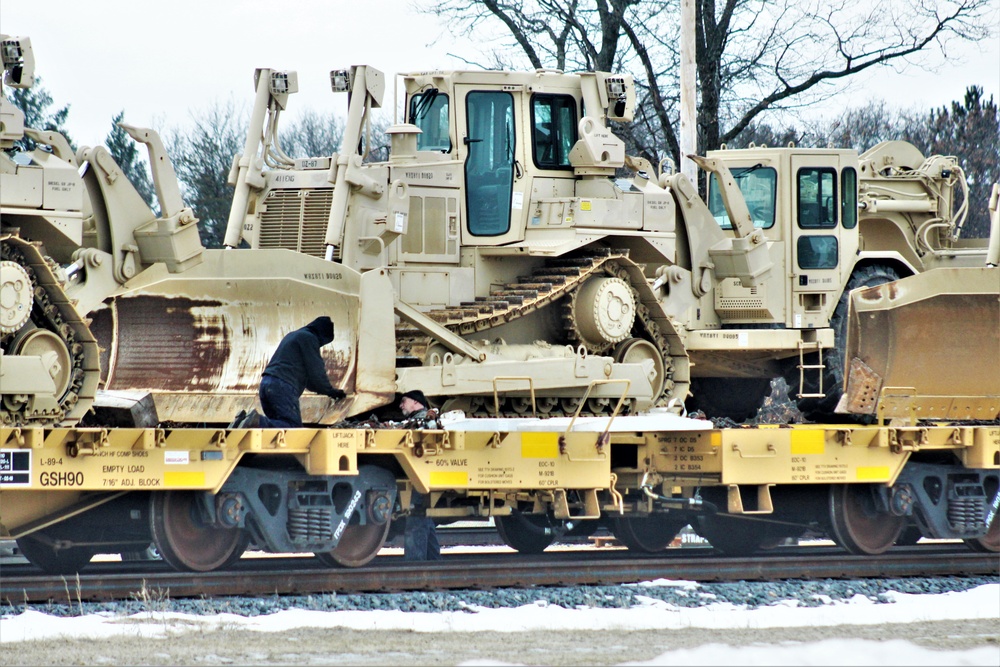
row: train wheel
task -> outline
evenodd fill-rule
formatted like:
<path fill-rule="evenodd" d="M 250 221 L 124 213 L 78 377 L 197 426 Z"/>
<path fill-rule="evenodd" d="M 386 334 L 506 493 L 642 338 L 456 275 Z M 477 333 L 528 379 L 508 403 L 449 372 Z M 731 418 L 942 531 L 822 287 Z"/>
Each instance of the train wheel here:
<path fill-rule="evenodd" d="M 515 510 L 511 515 L 495 517 L 495 521 L 498 533 L 504 543 L 518 552 L 528 554 L 539 554 L 552 544 L 554 537 L 548 517 L 537 515 L 527 515 Z"/>
<path fill-rule="evenodd" d="M 907 517 L 894 515 L 889 511 L 880 507 L 876 495 L 878 486 L 867 484 L 838 484 L 830 486 L 829 501 L 829 512 L 834 541 L 848 552 L 858 555 L 874 555 L 882 553 L 895 544 L 906 526 Z"/>
<path fill-rule="evenodd" d="M 201 516 L 197 492 L 169 491 L 151 494 L 150 523 L 154 544 L 164 561 L 176 570 L 205 572 L 224 568 L 237 562 L 249 544 L 250 537 L 246 530 L 238 528 L 224 528 L 206 523 Z"/>
<path fill-rule="evenodd" d="M 631 551 L 650 553 L 662 552 L 671 543 L 681 529 L 686 525 L 688 521 L 661 515 L 645 517 L 612 516 L 610 520 L 610 529 L 615 538 L 623 544 Z"/>
<path fill-rule="evenodd" d="M 1000 552 L 1000 511 L 995 516 L 987 533 L 981 537 L 968 539 L 963 540 L 968 547 L 974 551 L 985 553 L 993 553 Z"/>
<path fill-rule="evenodd" d="M 316 557 L 325 565 L 331 567 L 360 567 L 373 560 L 387 540 L 392 522 L 388 520 L 383 523 L 351 524 L 346 527 L 336 548 L 328 552 L 316 553 Z"/>
<path fill-rule="evenodd" d="M 35 535 L 29 535 L 17 539 L 16 543 L 23 556 L 32 564 L 49 574 L 70 574 L 77 573 L 89 563 L 95 552 L 88 548 L 82 547 L 57 548 L 53 543 Z"/>

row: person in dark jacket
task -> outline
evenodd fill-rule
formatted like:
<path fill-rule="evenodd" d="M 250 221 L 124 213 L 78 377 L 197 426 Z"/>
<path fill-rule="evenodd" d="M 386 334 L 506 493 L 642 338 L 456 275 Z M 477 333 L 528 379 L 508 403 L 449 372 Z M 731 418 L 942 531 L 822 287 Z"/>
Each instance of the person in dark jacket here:
<path fill-rule="evenodd" d="M 405 520 L 404 547 L 404 561 L 441 560 L 440 547 L 434 520 L 426 516 L 427 504 L 429 497 L 416 491 L 412 492 L 410 513 Z M 405 420 L 415 420 L 426 419 L 429 409 L 429 402 L 420 390 L 413 390 L 403 394 L 400 400 L 399 406 Z"/>
<path fill-rule="evenodd" d="M 332 342 L 334 337 L 334 326 L 330 317 L 321 315 L 307 325 L 286 335 L 281 341 L 264 370 L 259 389 L 259 397 L 264 414 L 260 415 L 255 409 L 239 422 L 239 428 L 291 428 L 302 427 L 300 408 L 300 397 L 306 389 L 337 400 L 345 398 L 344 390 L 333 387 L 327 375 L 325 365 L 320 353 L 320 348 Z"/>

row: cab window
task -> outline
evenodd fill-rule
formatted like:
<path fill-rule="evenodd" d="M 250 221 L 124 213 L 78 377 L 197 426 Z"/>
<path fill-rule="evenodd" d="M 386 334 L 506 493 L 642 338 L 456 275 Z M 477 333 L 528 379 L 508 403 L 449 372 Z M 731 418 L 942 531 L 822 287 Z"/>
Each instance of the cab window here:
<path fill-rule="evenodd" d="M 464 138 L 468 153 L 465 161 L 466 201 L 468 216 L 468 228 L 471 234 L 478 236 L 495 236 L 507 233 L 510 229 L 515 153 L 514 114 L 514 102 L 510 93 L 503 91 L 477 91 L 468 93 L 466 100 L 468 136 Z"/>
<path fill-rule="evenodd" d="M 841 216 L 843 227 L 850 230 L 856 226 L 858 218 L 857 189 L 857 178 L 856 171 L 852 168 L 844 168 L 841 174 Z"/>
<path fill-rule="evenodd" d="M 774 225 L 777 175 L 775 169 L 758 164 L 752 167 L 740 168 L 731 168 L 731 172 L 742 193 L 750 213 L 755 228 L 770 228 Z M 732 229 L 733 225 L 726 210 L 721 194 L 721 190 L 715 174 L 712 174 L 709 190 L 708 204 L 712 214 L 723 229 Z"/>
<path fill-rule="evenodd" d="M 531 117 L 533 132 L 533 159 L 535 166 L 541 169 L 571 169 L 569 154 L 577 140 L 577 106 L 574 98 L 566 95 L 537 94 L 532 98 Z"/>
<path fill-rule="evenodd" d="M 417 137 L 417 150 L 439 151 L 446 153 L 451 151 L 451 145 L 449 131 L 449 101 L 447 95 L 441 93 L 436 89 L 432 89 L 415 95 L 410 98 L 409 113 L 409 121 L 423 131 Z"/>
<path fill-rule="evenodd" d="M 831 229 L 837 227 L 837 214 L 836 205 L 838 201 L 836 189 L 836 171 L 831 168 L 803 168 L 798 171 L 797 184 L 797 190 L 798 224 L 801 229 Z"/>
<path fill-rule="evenodd" d="M 797 256 L 798 264 L 801 269 L 832 269 L 838 266 L 838 240 L 836 236 L 818 235 L 805 235 L 798 238 L 797 245 Z"/>

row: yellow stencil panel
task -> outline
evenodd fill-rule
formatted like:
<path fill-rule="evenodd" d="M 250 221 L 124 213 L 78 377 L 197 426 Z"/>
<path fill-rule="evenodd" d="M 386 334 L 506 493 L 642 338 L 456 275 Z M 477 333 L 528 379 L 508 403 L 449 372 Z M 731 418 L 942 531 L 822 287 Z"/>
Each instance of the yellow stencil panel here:
<path fill-rule="evenodd" d="M 468 473 L 463 471 L 444 471 L 436 472 L 432 471 L 430 474 L 429 485 L 436 487 L 459 488 L 467 487 L 469 483 L 468 478 Z"/>
<path fill-rule="evenodd" d="M 825 451 L 825 434 L 823 430 L 800 430 L 796 429 L 791 432 L 791 455 L 823 454 Z"/>
<path fill-rule="evenodd" d="M 876 481 L 885 481 L 889 479 L 890 471 L 888 466 L 873 466 L 869 467 L 861 467 L 857 468 L 857 480 Z"/>
<path fill-rule="evenodd" d="M 558 442 L 559 434 L 555 433 L 546 433 L 526 432 L 521 434 L 521 446 L 522 458 L 547 458 L 554 459 L 559 457 L 559 449 Z"/>
<path fill-rule="evenodd" d="M 197 488 L 205 487 L 205 472 L 164 472 L 164 487 L 182 488 L 186 487 Z"/>

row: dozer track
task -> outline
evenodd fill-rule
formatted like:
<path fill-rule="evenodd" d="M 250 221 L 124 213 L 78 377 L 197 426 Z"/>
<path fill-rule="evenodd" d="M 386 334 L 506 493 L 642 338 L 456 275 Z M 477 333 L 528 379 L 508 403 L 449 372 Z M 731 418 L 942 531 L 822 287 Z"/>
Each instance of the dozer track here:
<path fill-rule="evenodd" d="M 42 254 L 39 244 L 27 241 L 14 234 L 6 233 L 0 236 L 0 261 L 12 262 L 22 268 L 31 282 L 32 301 L 30 321 L 16 331 L 1 335 L 5 355 L 17 356 L 23 353 L 37 355 L 39 349 L 57 357 L 65 354 L 69 363 L 63 368 L 61 363 L 49 364 L 49 371 L 56 383 L 58 396 L 4 395 L 0 409 L 0 424 L 17 426 L 74 425 L 91 409 L 100 379 L 99 351 L 97 342 L 88 326 L 70 302 L 54 272 L 54 263 Z M 30 338 L 39 341 L 24 352 Z"/>
<path fill-rule="evenodd" d="M 588 353 L 615 355 L 616 343 L 594 344 L 582 336 L 574 314 L 573 299 L 585 282 L 595 276 L 618 277 L 631 287 L 635 303 L 636 314 L 629 341 L 639 337 L 652 343 L 663 357 L 664 381 L 662 390 L 655 400 L 655 405 L 666 405 L 675 393 L 670 337 L 645 304 L 655 303 L 655 298 L 645 281 L 641 267 L 629 258 L 628 249 L 588 249 L 587 254 L 549 259 L 529 275 L 519 277 L 516 281 L 491 290 L 490 294 L 447 308 L 429 311 L 427 315 L 456 334 L 468 337 L 514 321 L 547 307 L 562 307 L 559 315 L 565 344 L 584 347 Z M 403 322 L 396 329 L 397 359 L 424 361 L 434 339 L 418 329 Z M 575 402 L 569 401 L 561 404 L 564 412 L 573 413 Z"/>

